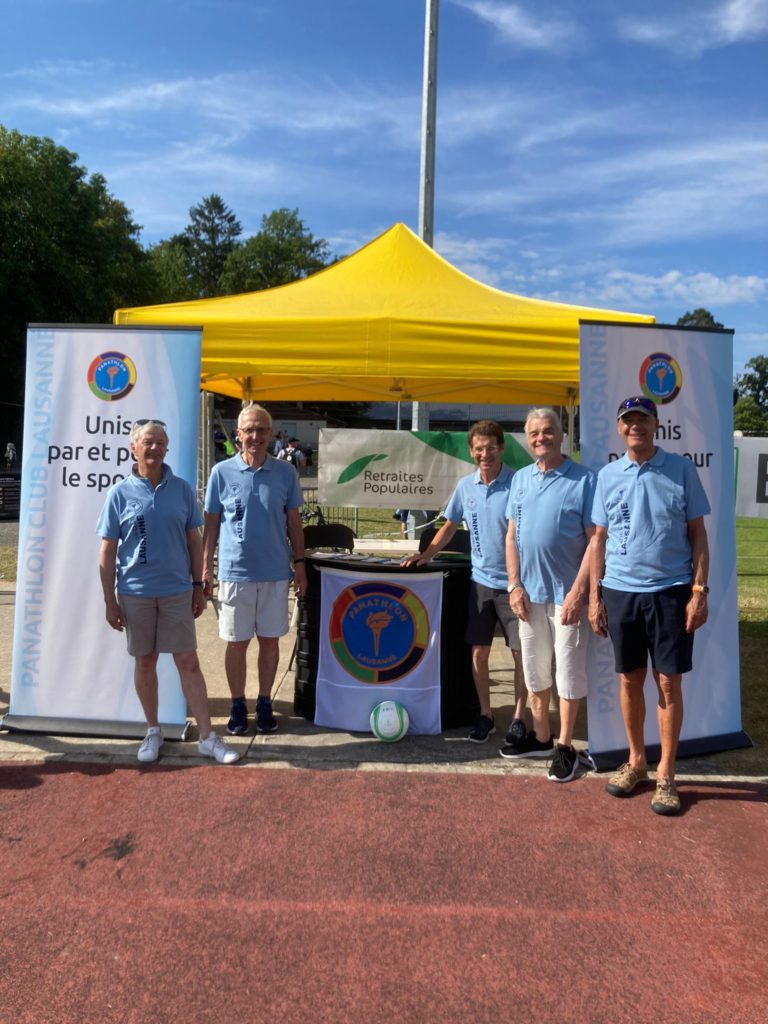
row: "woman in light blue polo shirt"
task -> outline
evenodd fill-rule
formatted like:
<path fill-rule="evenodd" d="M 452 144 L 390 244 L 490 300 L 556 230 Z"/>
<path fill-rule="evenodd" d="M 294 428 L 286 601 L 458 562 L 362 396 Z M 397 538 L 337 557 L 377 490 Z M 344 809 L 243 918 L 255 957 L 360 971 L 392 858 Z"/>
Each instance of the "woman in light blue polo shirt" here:
<path fill-rule="evenodd" d="M 191 487 L 163 464 L 169 445 L 164 422 L 150 419 L 134 421 L 129 439 L 136 462 L 129 476 L 109 489 L 96 529 L 102 539 L 99 564 L 108 625 L 127 634 L 128 652 L 135 658 L 134 683 L 149 728 L 136 757 L 141 762 L 152 762 L 158 759 L 163 738 L 158 719 L 158 690 L 157 661 L 160 653 L 171 653 L 179 672 L 182 689 L 197 722 L 200 736 L 198 753 L 229 765 L 240 758 L 213 730 L 208 710 L 207 688 L 198 661 L 194 619 L 204 612 L 205 604 L 202 581 L 202 543 L 199 529 L 203 522 Z"/>

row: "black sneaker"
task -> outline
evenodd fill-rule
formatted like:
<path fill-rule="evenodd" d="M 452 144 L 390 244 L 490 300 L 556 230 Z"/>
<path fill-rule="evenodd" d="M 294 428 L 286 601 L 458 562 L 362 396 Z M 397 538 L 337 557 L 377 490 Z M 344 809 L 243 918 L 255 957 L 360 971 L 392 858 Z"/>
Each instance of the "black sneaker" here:
<path fill-rule="evenodd" d="M 573 747 L 557 743 L 555 753 L 548 770 L 548 779 L 557 782 L 563 783 L 571 780 L 575 777 L 578 763 L 578 756 L 576 751 Z"/>
<path fill-rule="evenodd" d="M 514 746 L 519 745 L 525 739 L 527 732 L 526 726 L 524 721 L 520 719 L 513 719 L 509 727 L 506 737 L 506 744 Z"/>
<path fill-rule="evenodd" d="M 502 747 L 499 752 L 502 757 L 510 759 L 519 758 L 545 758 L 551 756 L 554 750 L 554 745 L 552 735 L 546 742 L 538 741 L 534 730 L 530 730 L 522 741 L 516 744 L 509 744 Z"/>
<path fill-rule="evenodd" d="M 256 729 L 258 733 L 270 733 L 278 730 L 278 726 L 277 721 L 273 714 L 272 709 L 271 699 L 267 697 L 259 697 L 256 704 L 255 715 L 256 713 Z"/>
<path fill-rule="evenodd" d="M 231 714 L 227 726 L 227 732 L 231 735 L 241 735 L 246 733 L 248 728 L 248 720 L 246 703 L 244 698 L 233 700 L 231 710 Z"/>
<path fill-rule="evenodd" d="M 495 724 L 493 718 L 481 714 L 477 716 L 472 730 L 469 734 L 468 739 L 473 742 L 478 743 L 483 743 L 487 741 L 490 735 L 496 732 Z"/>

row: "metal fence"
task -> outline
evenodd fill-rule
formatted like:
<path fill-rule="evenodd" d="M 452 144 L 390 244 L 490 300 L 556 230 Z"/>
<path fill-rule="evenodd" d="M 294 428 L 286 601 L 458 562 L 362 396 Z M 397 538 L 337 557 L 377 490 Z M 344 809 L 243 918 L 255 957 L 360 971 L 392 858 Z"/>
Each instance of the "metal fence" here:
<path fill-rule="evenodd" d="M 301 510 L 302 520 L 306 525 L 323 521 L 330 523 L 340 523 L 350 527 L 357 535 L 359 531 L 359 510 L 355 507 L 341 507 L 318 504 L 317 487 L 303 487 L 304 505 Z"/>

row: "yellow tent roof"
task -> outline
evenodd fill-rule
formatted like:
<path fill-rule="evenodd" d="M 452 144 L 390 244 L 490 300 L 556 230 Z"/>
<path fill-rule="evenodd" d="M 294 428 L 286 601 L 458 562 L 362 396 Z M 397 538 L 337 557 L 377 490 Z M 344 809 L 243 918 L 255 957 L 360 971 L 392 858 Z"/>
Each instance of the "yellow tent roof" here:
<path fill-rule="evenodd" d="M 203 326 L 202 385 L 207 390 L 238 397 L 286 401 L 385 400 L 515 403 L 565 403 L 579 391 L 578 319 L 654 322 L 651 316 L 561 304 L 517 296 L 482 284 L 453 267 L 402 224 L 395 225 L 349 257 L 301 281 L 268 290 L 194 301 L 116 310 L 114 323 Z"/>

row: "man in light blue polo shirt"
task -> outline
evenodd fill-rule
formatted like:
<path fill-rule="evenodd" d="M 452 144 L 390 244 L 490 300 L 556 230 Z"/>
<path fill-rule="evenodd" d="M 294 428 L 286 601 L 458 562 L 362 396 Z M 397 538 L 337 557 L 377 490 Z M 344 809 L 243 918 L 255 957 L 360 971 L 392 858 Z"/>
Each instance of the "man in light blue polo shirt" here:
<path fill-rule="evenodd" d="M 129 443 L 136 462 L 130 475 L 110 488 L 96 527 L 101 539 L 99 566 L 108 623 L 114 630 L 127 632 L 128 653 L 135 657 L 134 684 L 149 728 L 137 754 L 139 762 L 157 761 L 164 740 L 158 719 L 158 689 L 157 662 L 160 653 L 171 653 L 180 675 L 182 689 L 199 727 L 199 753 L 229 765 L 240 758 L 212 729 L 207 704 L 207 690 L 198 660 L 194 619 L 205 609 L 202 575 L 201 516 L 190 484 L 174 475 L 164 461 L 169 445 L 164 422 L 157 420 L 136 420 L 132 426 Z"/>
<path fill-rule="evenodd" d="M 505 745 L 499 752 L 504 758 L 552 757 L 547 778 L 557 782 L 569 782 L 576 774 L 578 759 L 572 740 L 580 702 L 587 694 L 586 658 L 589 629 L 586 601 L 589 594 L 589 541 L 594 532 L 591 517 L 595 483 L 595 474 L 560 452 L 564 435 L 559 416 L 550 408 L 531 409 L 524 424 L 529 448 L 536 462 L 515 473 L 508 500 L 507 565 L 511 608 L 520 621 L 519 631 L 527 687 L 530 693 L 533 728 L 522 740 Z M 555 746 L 549 720 L 553 655 L 555 660 L 560 713 L 560 732 Z"/>
<path fill-rule="evenodd" d="M 270 733 L 279 727 L 272 711 L 271 696 L 279 660 L 279 637 L 288 632 L 288 591 L 292 574 L 297 597 L 306 591 L 303 530 L 299 510 L 304 500 L 296 469 L 268 454 L 272 425 L 270 413 L 254 403 L 241 410 L 237 432 L 242 452 L 214 466 L 206 489 L 203 576 L 207 593 L 212 590 L 214 557 L 218 542 L 219 614 L 219 636 L 226 641 L 225 668 L 232 699 L 232 709 L 227 728 L 231 735 L 246 733 L 248 724 L 246 703 L 247 651 L 254 634 L 259 639 L 258 668 L 259 692 L 255 712 L 257 732 Z"/>
<path fill-rule="evenodd" d="M 506 508 L 513 471 L 502 463 L 504 431 L 496 421 L 482 420 L 470 427 L 468 438 L 470 453 L 479 469 L 460 480 L 445 510 L 446 522 L 423 553 L 404 559 L 404 565 L 423 565 L 447 545 L 463 519 L 470 535 L 471 573 L 469 613 L 465 641 L 472 646 L 473 679 L 481 708 L 468 739 L 481 744 L 496 730 L 490 702 L 489 657 L 496 625 L 501 625 L 514 658 L 516 707 L 507 741 L 525 736 L 524 713 L 527 699 L 516 619 L 509 606 L 504 541 L 507 527 Z"/>
<path fill-rule="evenodd" d="M 711 509 L 692 460 L 680 455 L 666 452 L 654 443 L 658 422 L 656 404 L 645 396 L 633 396 L 620 403 L 617 414 L 618 432 L 628 450 L 622 458 L 605 466 L 598 475 L 593 514 L 596 530 L 591 559 L 590 621 L 595 632 L 611 636 L 621 688 L 621 707 L 629 743 L 629 759 L 608 782 L 606 789 L 612 796 L 628 796 L 638 784 L 648 782 L 644 737 L 645 702 L 643 690 L 649 653 L 658 692 L 657 715 L 661 747 L 656 790 L 650 807 L 658 814 L 675 814 L 681 807 L 674 780 L 676 752 L 683 719 L 682 675 L 692 669 L 693 632 L 707 621 L 709 553 L 703 518 Z"/>

